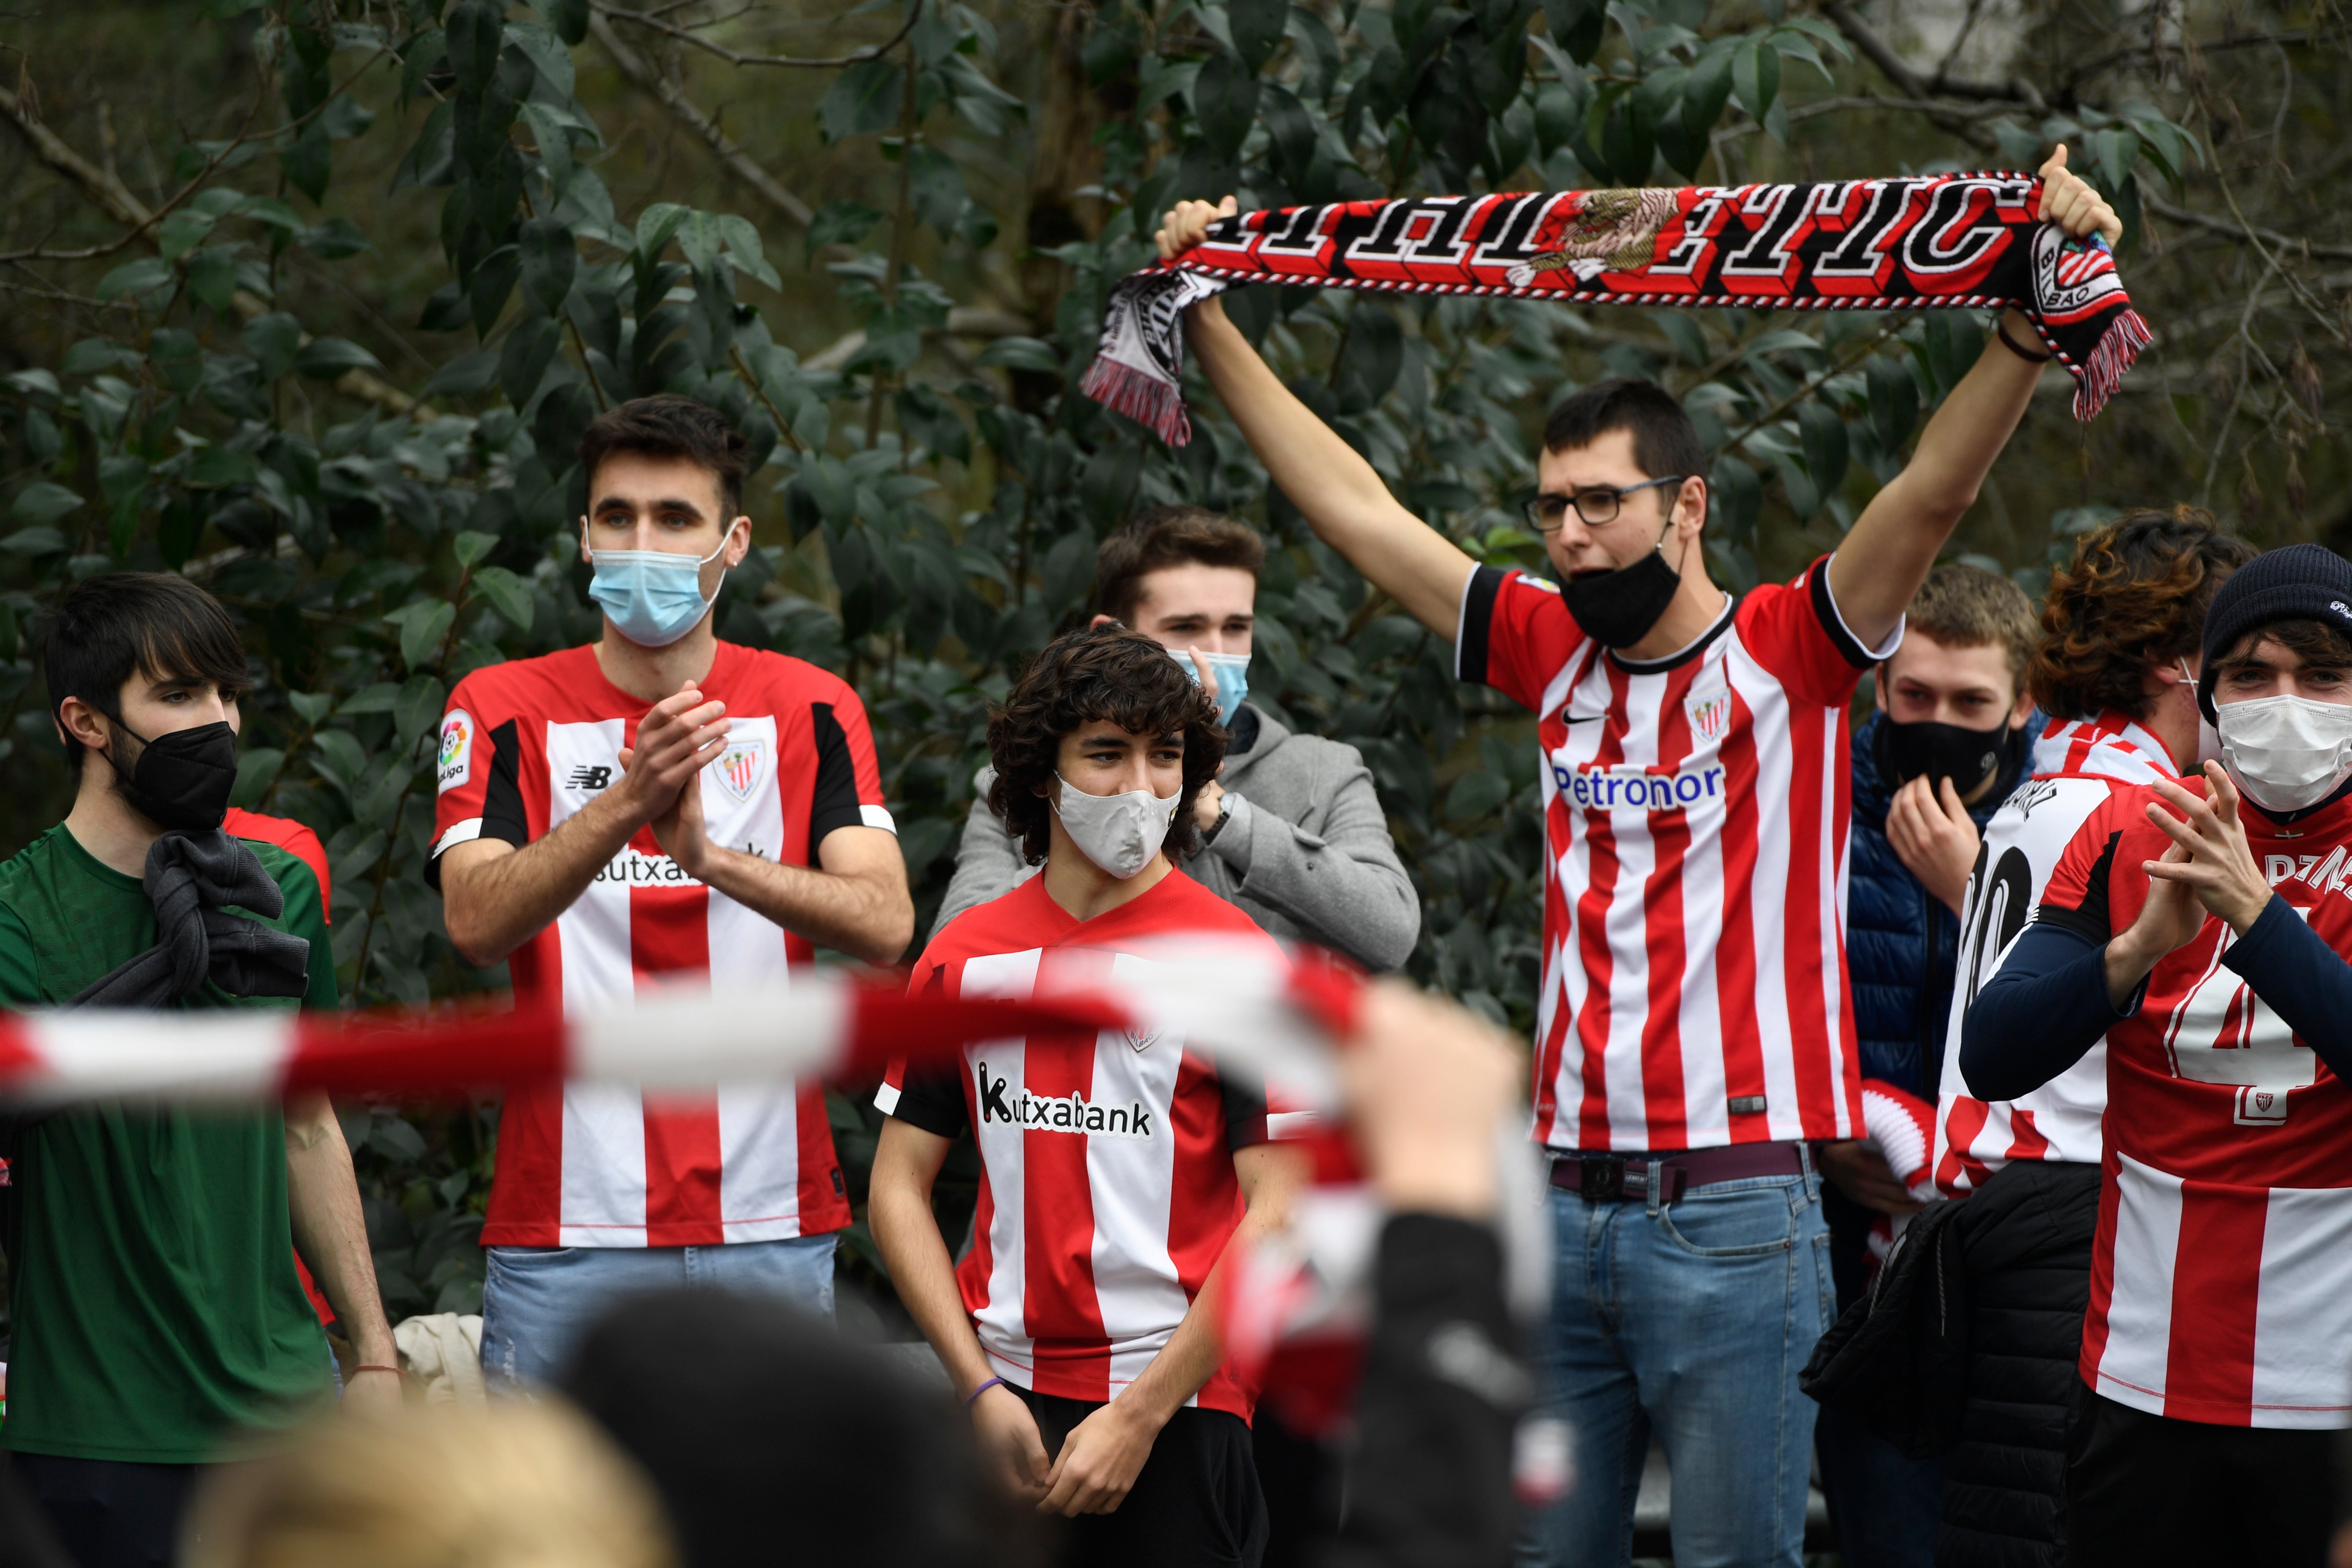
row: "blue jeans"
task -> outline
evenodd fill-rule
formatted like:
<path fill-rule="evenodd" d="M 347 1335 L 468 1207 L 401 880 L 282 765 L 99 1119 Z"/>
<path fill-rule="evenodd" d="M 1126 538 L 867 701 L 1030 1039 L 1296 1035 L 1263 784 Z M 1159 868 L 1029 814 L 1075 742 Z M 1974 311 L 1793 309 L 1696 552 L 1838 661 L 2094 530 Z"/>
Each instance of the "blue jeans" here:
<path fill-rule="evenodd" d="M 1575 1475 L 1567 1495 L 1535 1523 L 1535 1562 L 1549 1568 L 1621 1568 L 1630 1561 L 1633 1509 L 1653 1429 L 1664 1446 L 1672 1475 L 1671 1531 L 1676 1568 L 1799 1568 L 1816 1406 L 1798 1390 L 1797 1376 L 1834 1312 L 1834 1295 L 1817 1178 L 1809 1174 L 1738 1179 L 1694 1187 L 1669 1205 L 1634 1201 L 1587 1203 L 1578 1193 L 1551 1189 L 1557 1242 L 1551 1334 L 1541 1352 L 1549 1411 L 1570 1425 Z"/>
<path fill-rule="evenodd" d="M 493 1247 L 487 1249 L 481 1359 L 487 1383 L 495 1390 L 511 1393 L 556 1380 L 578 1340 L 607 1307 L 632 1293 L 684 1286 L 703 1286 L 773 1297 L 829 1320 L 834 1313 L 835 1233 L 784 1240 L 710 1246 L 634 1248 Z"/>

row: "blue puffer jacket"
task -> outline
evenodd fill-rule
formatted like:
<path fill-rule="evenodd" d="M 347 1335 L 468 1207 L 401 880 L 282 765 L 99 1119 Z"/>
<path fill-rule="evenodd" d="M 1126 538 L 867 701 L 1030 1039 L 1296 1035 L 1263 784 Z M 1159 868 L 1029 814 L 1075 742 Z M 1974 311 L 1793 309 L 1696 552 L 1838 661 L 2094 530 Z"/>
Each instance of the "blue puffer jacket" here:
<path fill-rule="evenodd" d="M 1879 773 L 1874 746 L 1885 715 L 1875 713 L 1854 734 L 1852 748 L 1852 795 L 1847 938 L 1848 966 L 1855 1010 L 1862 1078 L 1891 1083 L 1933 1104 L 1937 1100 L 1957 951 L 1958 919 L 1910 874 L 1886 838 L 1885 825 L 1893 788 Z M 2030 752 L 1970 810 L 1979 833 L 2029 766 Z M 2038 734 L 2045 721 L 2038 710 L 2029 719 L 2027 734 Z"/>

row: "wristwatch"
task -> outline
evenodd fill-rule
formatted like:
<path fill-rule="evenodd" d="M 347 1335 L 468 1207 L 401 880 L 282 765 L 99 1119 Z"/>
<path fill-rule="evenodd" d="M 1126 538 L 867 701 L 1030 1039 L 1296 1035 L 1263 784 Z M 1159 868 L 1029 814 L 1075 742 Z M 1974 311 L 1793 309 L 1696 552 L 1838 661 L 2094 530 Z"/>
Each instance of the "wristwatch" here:
<path fill-rule="evenodd" d="M 1230 816 L 1232 797 L 1230 792 L 1220 795 L 1218 814 L 1214 822 L 1202 836 L 1202 846 L 1212 845 L 1227 822 Z"/>

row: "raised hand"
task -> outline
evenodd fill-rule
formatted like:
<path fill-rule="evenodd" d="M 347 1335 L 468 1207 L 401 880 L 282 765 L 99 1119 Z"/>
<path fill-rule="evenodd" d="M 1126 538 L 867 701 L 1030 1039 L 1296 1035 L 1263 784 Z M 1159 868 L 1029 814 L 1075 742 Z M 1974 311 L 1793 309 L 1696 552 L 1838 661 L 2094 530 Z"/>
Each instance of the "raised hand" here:
<path fill-rule="evenodd" d="M 2209 761 L 2203 765 L 2210 794 L 2203 800 L 2167 781 L 2153 785 L 2159 796 L 2184 815 L 2177 818 L 2151 802 L 2145 809 L 2149 820 L 2173 839 L 2179 859 L 2169 849 L 2161 860 L 2143 863 L 2147 875 L 2192 891 L 2203 910 L 2228 921 L 2240 937 L 2251 928 L 2274 894 L 2251 850 L 2240 815 L 2240 794 L 2220 763 Z"/>
<path fill-rule="evenodd" d="M 677 810 L 682 785 L 722 752 L 730 726 L 722 701 L 704 702 L 694 680 L 683 681 L 679 692 L 656 703 L 638 723 L 635 746 L 622 749 L 618 757 L 625 774 L 622 786 L 639 822 L 652 822 Z"/>
<path fill-rule="evenodd" d="M 1229 195 L 1217 204 L 1198 200 L 1183 200 L 1167 213 L 1155 238 L 1160 260 L 1166 261 L 1203 240 L 1210 224 L 1219 217 L 1232 216 L 1238 211 L 1236 198 Z"/>
<path fill-rule="evenodd" d="M 1893 797 L 1885 820 L 1886 837 L 1902 863 L 1928 890 L 1956 914 L 1959 911 L 1979 849 L 1979 837 L 1974 823 L 1949 777 L 1941 781 L 1940 793 L 1931 788 L 1926 774 L 1906 782 Z"/>
<path fill-rule="evenodd" d="M 2068 149 L 2062 142 L 2038 172 L 2044 184 L 2038 218 L 2057 223 L 2069 237 L 2080 239 L 2098 231 L 2112 247 L 2120 237 L 2123 226 L 2119 216 L 2092 185 L 2067 169 Z"/>

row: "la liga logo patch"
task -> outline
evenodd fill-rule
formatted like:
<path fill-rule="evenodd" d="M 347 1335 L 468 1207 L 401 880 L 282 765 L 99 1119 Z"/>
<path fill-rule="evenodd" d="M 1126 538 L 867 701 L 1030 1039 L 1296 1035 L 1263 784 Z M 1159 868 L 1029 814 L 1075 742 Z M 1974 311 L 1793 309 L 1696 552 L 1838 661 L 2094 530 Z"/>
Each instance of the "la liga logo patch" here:
<path fill-rule="evenodd" d="M 469 713 L 463 710 L 452 710 L 445 717 L 441 731 L 441 741 L 437 760 L 437 792 L 443 793 L 469 782 L 471 774 L 472 750 L 476 725 Z"/>

